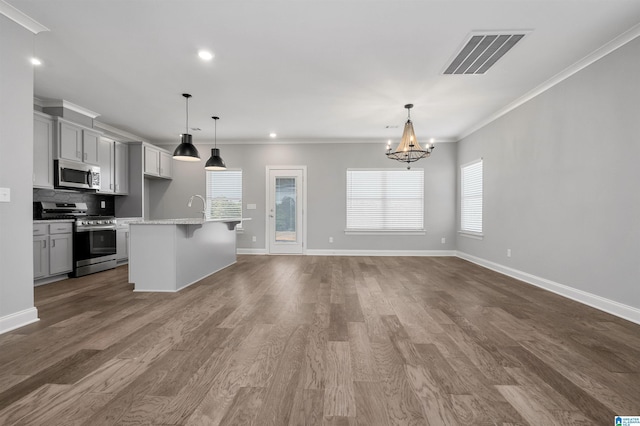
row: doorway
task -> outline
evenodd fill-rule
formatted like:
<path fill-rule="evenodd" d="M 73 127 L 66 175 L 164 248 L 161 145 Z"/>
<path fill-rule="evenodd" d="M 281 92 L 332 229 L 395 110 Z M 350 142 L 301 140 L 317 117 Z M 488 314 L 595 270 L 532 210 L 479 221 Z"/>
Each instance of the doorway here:
<path fill-rule="evenodd" d="M 267 179 L 266 240 L 267 254 L 304 254 L 306 237 L 306 166 L 266 166 Z"/>

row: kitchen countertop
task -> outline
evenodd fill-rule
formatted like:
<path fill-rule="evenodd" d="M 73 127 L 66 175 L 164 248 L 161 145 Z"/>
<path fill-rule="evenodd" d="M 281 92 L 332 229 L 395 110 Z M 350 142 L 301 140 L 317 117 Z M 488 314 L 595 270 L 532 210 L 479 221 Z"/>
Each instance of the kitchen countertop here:
<path fill-rule="evenodd" d="M 72 223 L 76 221 L 73 219 L 34 219 L 33 222 L 35 224 L 54 223 Z"/>
<path fill-rule="evenodd" d="M 213 222 L 232 223 L 238 223 L 242 221 L 250 220 L 250 218 L 234 219 L 212 219 L 190 218 L 179 218 L 175 219 L 170 219 L 148 220 L 138 220 L 130 221 L 129 224 L 144 225 L 201 225 L 205 223 Z"/>

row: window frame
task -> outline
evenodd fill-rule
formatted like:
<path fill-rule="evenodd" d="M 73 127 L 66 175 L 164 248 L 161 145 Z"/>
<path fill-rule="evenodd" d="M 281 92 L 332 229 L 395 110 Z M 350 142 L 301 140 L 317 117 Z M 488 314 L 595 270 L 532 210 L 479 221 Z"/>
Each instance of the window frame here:
<path fill-rule="evenodd" d="M 408 172 L 420 172 L 422 175 L 422 192 L 421 196 L 422 224 L 422 228 L 418 229 L 396 229 L 372 228 L 368 229 L 360 228 L 349 228 L 346 226 L 349 222 L 349 200 L 350 196 L 349 181 L 349 172 L 365 171 L 370 172 L 383 172 L 387 171 L 396 172 L 404 172 L 408 171 L 407 169 L 391 168 L 347 168 L 345 175 L 346 180 L 345 183 L 345 235 L 426 235 L 426 229 L 424 228 L 425 220 L 424 216 L 425 212 L 424 202 L 425 204 L 425 194 L 424 169 L 420 168 L 413 168 Z"/>
<path fill-rule="evenodd" d="M 458 233 L 462 236 L 475 239 L 483 239 L 484 233 L 484 161 L 482 157 L 461 165 L 460 168 L 460 192 L 459 199 L 460 205 L 459 228 Z M 463 226 L 463 217 L 465 213 L 464 208 L 466 199 L 477 198 L 477 195 L 473 196 L 465 197 L 465 169 L 478 164 L 480 164 L 481 168 L 480 179 L 481 179 L 480 186 L 481 190 L 480 197 L 480 230 L 464 229 Z"/>
<path fill-rule="evenodd" d="M 244 200 L 243 181 L 243 170 L 240 168 L 229 168 L 224 170 L 207 170 L 205 174 L 205 189 L 206 211 L 206 216 L 207 220 L 220 220 L 231 219 L 233 220 L 238 219 L 241 221 L 236 227 L 237 230 L 241 230 L 242 228 L 243 198 Z M 213 177 L 210 173 L 214 174 L 216 173 L 220 174 L 229 172 L 240 172 L 240 197 L 239 201 L 240 207 L 240 213 L 239 217 L 234 217 L 216 218 L 212 217 L 211 213 L 211 209 L 212 199 L 210 196 L 210 176 Z M 227 196 L 227 200 L 228 199 L 236 200 L 235 199 Z"/>

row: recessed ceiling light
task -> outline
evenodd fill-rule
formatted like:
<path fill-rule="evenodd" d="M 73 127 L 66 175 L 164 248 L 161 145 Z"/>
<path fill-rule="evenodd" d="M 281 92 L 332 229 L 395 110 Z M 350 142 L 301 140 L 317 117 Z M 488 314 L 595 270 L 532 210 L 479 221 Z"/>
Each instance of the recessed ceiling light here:
<path fill-rule="evenodd" d="M 31 61 L 32 65 L 36 65 L 37 66 L 42 64 L 42 62 L 37 58 L 33 57 L 32 59 L 31 57 Z"/>
<path fill-rule="evenodd" d="M 203 60 L 208 61 L 212 60 L 214 56 L 211 52 L 205 50 L 201 50 L 198 52 L 198 56 Z"/>
<path fill-rule="evenodd" d="M 269 134 L 269 137 L 272 138 L 276 138 L 277 136 L 277 134 L 272 132 L 272 133 Z"/>

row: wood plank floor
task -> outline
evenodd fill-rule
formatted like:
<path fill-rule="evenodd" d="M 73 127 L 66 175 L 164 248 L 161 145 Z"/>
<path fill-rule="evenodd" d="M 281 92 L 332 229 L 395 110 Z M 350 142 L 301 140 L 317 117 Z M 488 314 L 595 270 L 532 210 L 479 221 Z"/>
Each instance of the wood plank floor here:
<path fill-rule="evenodd" d="M 238 263 L 178 293 L 134 293 L 127 281 L 127 267 L 36 288 L 35 295 L 41 321 L 0 336 L 0 425 L 138 425 L 511 425 L 612 425 L 614 415 L 640 415 L 640 327 L 607 314 L 455 258 L 239 256 Z"/>

